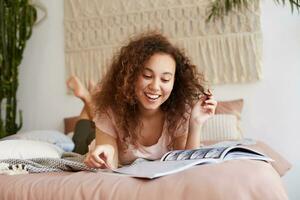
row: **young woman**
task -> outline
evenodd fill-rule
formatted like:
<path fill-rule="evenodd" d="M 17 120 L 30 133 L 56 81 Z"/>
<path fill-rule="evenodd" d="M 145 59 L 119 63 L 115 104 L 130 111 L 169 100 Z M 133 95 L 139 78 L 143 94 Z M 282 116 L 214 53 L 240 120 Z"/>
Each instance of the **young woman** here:
<path fill-rule="evenodd" d="M 108 72 L 99 85 L 98 89 L 93 93 L 93 113 L 88 116 L 94 120 L 96 127 L 96 139 L 91 143 L 89 151 L 85 160 L 85 164 L 90 167 L 101 168 L 116 168 L 121 165 L 130 163 L 139 157 L 150 159 L 159 159 L 163 154 L 172 149 L 190 149 L 199 147 L 201 130 L 202 125 L 210 116 L 214 114 L 217 103 L 209 91 L 205 92 L 204 85 L 204 78 L 201 73 L 197 73 L 196 68 L 179 48 L 175 47 L 161 34 L 154 33 L 141 35 L 129 42 L 126 46 L 122 47 L 119 53 L 114 56 Z M 92 99 L 88 92 L 82 92 L 82 98 L 87 108 L 91 107 Z M 79 79 L 73 78 L 73 85 L 80 85 Z"/>

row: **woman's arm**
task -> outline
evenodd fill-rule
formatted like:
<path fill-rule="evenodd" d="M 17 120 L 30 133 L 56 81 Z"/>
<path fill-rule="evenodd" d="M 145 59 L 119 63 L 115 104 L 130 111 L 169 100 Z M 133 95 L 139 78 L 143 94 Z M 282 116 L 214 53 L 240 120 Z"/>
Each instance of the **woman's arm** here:
<path fill-rule="evenodd" d="M 201 124 L 200 126 L 194 127 L 189 126 L 189 133 L 187 134 L 185 134 L 179 137 L 176 137 L 174 140 L 174 150 L 178 150 L 191 149 L 199 148 L 200 144 L 200 134 L 202 126 Z"/>
<path fill-rule="evenodd" d="M 184 150 L 186 146 L 187 140 L 187 136 L 185 133 L 184 135 L 177 137 L 174 139 L 174 145 L 173 143 L 174 150 Z"/>
<path fill-rule="evenodd" d="M 185 149 L 192 149 L 199 148 L 200 146 L 200 137 L 202 126 L 202 124 L 190 124 L 189 128 L 189 132 L 187 137 Z"/>
<path fill-rule="evenodd" d="M 117 142 L 116 138 L 113 137 L 106 133 L 105 133 L 97 128 L 96 129 L 96 143 L 94 149 L 88 152 L 88 154 L 84 162 L 87 166 L 97 168 L 112 168 L 114 169 L 118 167 L 118 149 Z"/>
<path fill-rule="evenodd" d="M 209 90 L 209 93 L 199 98 L 198 102 L 196 102 L 192 109 L 191 116 L 189 122 L 189 131 L 188 135 L 185 149 L 194 149 L 199 147 L 200 145 L 200 138 L 201 130 L 203 125 L 207 120 L 209 118 L 213 115 L 214 115 L 217 104 L 217 102 Z"/>

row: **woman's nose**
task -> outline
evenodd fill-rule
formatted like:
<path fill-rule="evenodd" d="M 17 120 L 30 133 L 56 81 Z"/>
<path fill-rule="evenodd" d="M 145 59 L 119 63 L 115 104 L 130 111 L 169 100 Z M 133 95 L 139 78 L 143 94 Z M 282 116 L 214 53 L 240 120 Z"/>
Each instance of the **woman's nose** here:
<path fill-rule="evenodd" d="M 150 84 L 149 87 L 152 91 L 158 91 L 159 89 L 159 81 L 154 79 L 153 79 Z"/>

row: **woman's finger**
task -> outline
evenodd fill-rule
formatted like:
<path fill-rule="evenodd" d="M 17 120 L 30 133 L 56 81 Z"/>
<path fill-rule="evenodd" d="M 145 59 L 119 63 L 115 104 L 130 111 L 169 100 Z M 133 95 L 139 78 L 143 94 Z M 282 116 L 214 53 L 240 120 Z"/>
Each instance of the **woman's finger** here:
<path fill-rule="evenodd" d="M 203 92 L 203 94 L 204 94 L 209 97 L 212 96 L 212 93 L 210 89 L 208 89 L 208 90 Z"/>
<path fill-rule="evenodd" d="M 209 111 L 214 111 L 215 110 L 215 106 L 213 105 L 204 105 L 203 108 Z"/>
<path fill-rule="evenodd" d="M 90 155 L 88 156 L 87 157 L 84 162 L 88 167 L 97 168 L 103 168 L 101 167 L 105 166 L 105 162 L 103 160 L 99 162 L 94 160 L 94 157 Z"/>
<path fill-rule="evenodd" d="M 89 159 L 85 159 L 84 161 L 85 165 L 91 168 L 93 168 L 93 166 Z"/>
<path fill-rule="evenodd" d="M 209 100 L 205 100 L 204 103 L 207 104 L 213 105 L 217 105 L 217 101 L 213 99 L 207 99 Z"/>
<path fill-rule="evenodd" d="M 97 168 L 101 168 L 104 164 L 104 162 L 100 162 L 96 161 L 91 157 L 90 162 L 93 167 Z"/>
<path fill-rule="evenodd" d="M 102 164 L 94 160 L 94 159 L 91 153 L 88 153 L 84 161 L 85 164 L 89 167 L 93 167 L 97 168 L 102 166 Z"/>
<path fill-rule="evenodd" d="M 100 155 L 104 153 L 101 152 L 100 154 L 96 152 L 93 152 L 91 155 L 91 159 L 98 163 L 103 164 L 104 164 L 105 161 L 104 160 L 100 158 Z"/>
<path fill-rule="evenodd" d="M 85 160 L 86 165 L 93 167 L 104 169 L 105 168 L 112 168 L 109 166 L 113 166 L 113 160 L 114 150 L 112 146 L 110 145 L 99 145 L 97 146 L 87 154 L 87 156 Z"/>
<path fill-rule="evenodd" d="M 108 146 L 107 146 L 101 145 L 103 146 L 98 146 L 98 147 L 94 149 L 94 151 L 91 155 L 94 161 L 95 161 L 102 165 L 103 168 L 112 168 L 109 166 L 111 166 L 109 162 L 110 161 L 112 160 L 113 153 L 111 148 Z"/>
<path fill-rule="evenodd" d="M 210 99 L 214 99 L 214 96 L 212 95 L 206 95 L 206 100 Z"/>

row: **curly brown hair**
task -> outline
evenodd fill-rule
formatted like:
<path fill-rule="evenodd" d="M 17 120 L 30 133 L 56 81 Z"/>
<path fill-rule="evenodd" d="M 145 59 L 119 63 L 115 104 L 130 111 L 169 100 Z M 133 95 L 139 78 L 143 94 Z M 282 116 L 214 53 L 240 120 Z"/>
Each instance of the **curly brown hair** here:
<path fill-rule="evenodd" d="M 119 138 L 121 143 L 128 147 L 128 141 L 132 144 L 136 145 L 142 125 L 139 119 L 138 105 L 134 87 L 139 75 L 143 72 L 144 65 L 154 54 L 161 53 L 170 55 L 175 60 L 176 66 L 175 79 L 173 89 L 168 99 L 161 105 L 161 109 L 165 114 L 168 126 L 168 133 L 171 137 L 171 142 L 174 138 L 174 131 L 187 120 L 184 115 L 193 105 L 195 101 L 204 91 L 204 85 L 205 81 L 202 73 L 198 73 L 195 65 L 193 65 L 183 51 L 169 42 L 162 34 L 155 32 L 150 33 L 144 33 L 130 40 L 127 45 L 122 47 L 119 52 L 113 57 L 111 65 L 106 75 L 100 83 L 99 90 L 95 93 L 93 98 L 95 106 L 95 114 L 106 113 L 110 108 L 113 112 L 116 120 L 117 128 L 122 130 L 124 134 L 123 138 Z M 169 146 L 170 149 L 174 146 L 172 141 Z"/>

